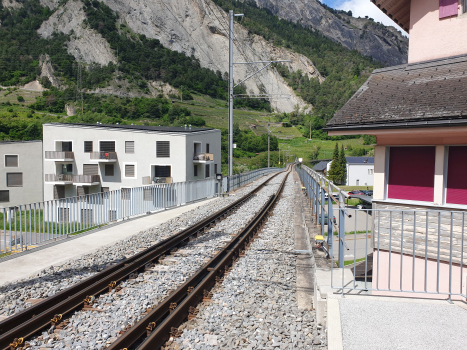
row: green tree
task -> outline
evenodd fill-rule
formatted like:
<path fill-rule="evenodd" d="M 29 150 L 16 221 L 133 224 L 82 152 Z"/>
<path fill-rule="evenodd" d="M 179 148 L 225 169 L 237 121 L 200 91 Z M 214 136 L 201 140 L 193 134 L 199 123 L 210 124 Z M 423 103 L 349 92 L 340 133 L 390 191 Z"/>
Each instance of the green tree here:
<path fill-rule="evenodd" d="M 342 178 L 342 170 L 341 165 L 339 159 L 339 148 L 337 143 L 336 143 L 333 155 L 333 159 L 328 174 L 328 179 L 333 182 L 335 183 L 339 183 Z"/>
<path fill-rule="evenodd" d="M 339 155 L 339 162 L 341 169 L 341 184 L 346 184 L 347 170 L 346 165 L 347 167 L 347 162 L 346 160 L 344 147 L 342 144 L 341 149 L 341 151 Z"/>

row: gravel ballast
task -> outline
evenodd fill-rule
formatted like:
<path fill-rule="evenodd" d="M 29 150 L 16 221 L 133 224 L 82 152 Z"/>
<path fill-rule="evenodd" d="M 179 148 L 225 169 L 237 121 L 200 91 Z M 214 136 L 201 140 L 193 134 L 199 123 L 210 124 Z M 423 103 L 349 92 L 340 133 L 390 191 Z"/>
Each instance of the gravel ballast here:
<path fill-rule="evenodd" d="M 294 207 L 293 203 L 294 193 L 292 176 L 289 176 L 281 198 L 274 209 L 273 214 L 240 260 L 234 264 L 230 272 L 224 277 L 224 281 L 213 289 L 213 296 L 211 301 L 200 303 L 198 316 L 179 327 L 183 332 L 180 338 L 169 340 L 166 348 L 175 350 L 182 349 L 327 349 L 326 331 L 317 325 L 314 311 L 298 309 L 296 299 L 296 257 L 294 247 L 293 216 Z"/>

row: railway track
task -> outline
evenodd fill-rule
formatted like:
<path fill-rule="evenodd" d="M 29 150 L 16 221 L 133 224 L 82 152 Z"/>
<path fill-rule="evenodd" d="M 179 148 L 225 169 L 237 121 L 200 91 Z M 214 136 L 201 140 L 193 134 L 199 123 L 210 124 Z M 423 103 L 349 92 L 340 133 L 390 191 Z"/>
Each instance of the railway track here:
<path fill-rule="evenodd" d="M 228 216 L 254 195 L 278 174 L 265 181 L 254 190 L 223 209 L 200 221 L 194 225 L 125 260 L 110 267 L 67 289 L 23 311 L 12 316 L 0 323 L 0 349 L 17 349 L 23 347 L 27 339 L 43 330 L 62 326 L 65 319 L 75 311 L 84 308 L 91 308 L 95 297 L 108 291 L 118 288 L 119 283 L 140 273 L 168 254 L 173 250 L 177 249 L 207 230 L 216 225 L 216 223 Z M 178 308 L 184 298 L 179 292 L 180 288 L 165 299 L 173 297 L 178 300 L 176 308 L 173 301 L 168 304 L 167 313 L 178 315 L 183 308 Z M 129 335 L 137 331 L 127 331 L 120 339 L 128 339 Z M 157 305 L 153 310 L 162 310 L 166 300 Z M 151 322 L 151 326 L 145 325 L 145 332 L 149 335 L 149 328 L 153 327 L 155 320 Z M 274 198 L 271 198 L 261 211 L 273 204 Z M 193 287 L 193 296 L 198 294 L 197 289 Z M 141 341 L 141 337 L 136 337 L 134 344 Z M 238 234 L 232 242 L 237 242 L 240 238 Z M 222 255 L 222 251 L 213 260 L 217 259 Z M 211 272 L 212 267 L 207 267 L 206 271 Z M 193 284 L 196 280 L 190 279 Z M 157 318 L 160 322 L 162 316 Z M 154 326 L 155 330 L 161 328 Z M 155 313 L 151 312 L 146 317 Z M 256 222 L 256 216 L 252 222 Z"/>
<path fill-rule="evenodd" d="M 221 282 L 223 277 L 243 253 L 257 232 L 261 229 L 271 210 L 279 198 L 290 170 L 289 170 L 275 194 L 271 196 L 261 209 L 247 225 L 215 256 L 204 266 L 195 273 L 192 277 L 155 307 L 149 313 L 114 342 L 108 349 L 113 350 L 129 350 L 133 349 L 144 350 L 161 348 L 171 336 L 175 337 L 179 335 L 178 327 L 186 320 L 196 316 L 196 307 L 199 303 L 210 299 L 210 291 L 217 282 Z"/>

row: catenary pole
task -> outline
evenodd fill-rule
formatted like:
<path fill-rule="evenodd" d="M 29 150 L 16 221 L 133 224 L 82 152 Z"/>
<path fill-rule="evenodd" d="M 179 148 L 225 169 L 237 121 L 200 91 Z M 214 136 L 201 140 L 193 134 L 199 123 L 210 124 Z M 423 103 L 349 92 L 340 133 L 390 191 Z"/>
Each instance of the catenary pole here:
<path fill-rule="evenodd" d="M 228 170 L 229 176 L 233 176 L 233 83 L 234 85 L 233 76 L 233 47 L 234 43 L 233 39 L 234 23 L 234 13 L 232 9 L 229 12 L 229 149 L 228 166 Z"/>

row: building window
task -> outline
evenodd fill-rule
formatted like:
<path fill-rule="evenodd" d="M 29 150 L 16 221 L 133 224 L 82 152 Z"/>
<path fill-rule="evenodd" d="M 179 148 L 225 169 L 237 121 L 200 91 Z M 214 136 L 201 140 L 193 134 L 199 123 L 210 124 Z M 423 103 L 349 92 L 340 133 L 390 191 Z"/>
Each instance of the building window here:
<path fill-rule="evenodd" d="M 85 153 L 89 153 L 93 152 L 93 141 L 84 141 L 84 151 Z"/>
<path fill-rule="evenodd" d="M 194 176 L 197 177 L 198 175 L 198 167 L 195 163 L 194 168 Z"/>
<path fill-rule="evenodd" d="M 62 147 L 61 151 L 64 152 L 71 152 L 73 151 L 72 146 L 72 142 L 70 141 L 62 141 L 61 145 Z"/>
<path fill-rule="evenodd" d="M 54 185 L 54 199 L 56 200 L 65 198 L 65 186 Z"/>
<path fill-rule="evenodd" d="M 214 164 L 214 172 L 216 176 L 218 173 L 218 165 L 216 164 Z"/>
<path fill-rule="evenodd" d="M 105 176 L 114 176 L 114 164 L 105 164 Z"/>
<path fill-rule="evenodd" d="M 22 187 L 23 185 L 23 173 L 7 173 L 7 187 Z"/>
<path fill-rule="evenodd" d="M 18 167 L 18 155 L 5 155 L 5 167 Z"/>
<path fill-rule="evenodd" d="M 205 178 L 209 178 L 210 176 L 210 164 L 205 164 Z"/>
<path fill-rule="evenodd" d="M 467 154 L 467 146 L 450 146 L 448 152 L 448 161 L 446 189 L 446 203 L 453 204 L 459 204 L 463 205 L 467 204 L 467 184 L 466 180 L 467 168 L 467 164 L 466 160 Z"/>
<path fill-rule="evenodd" d="M 100 152 L 115 152 L 115 141 L 100 141 Z"/>
<path fill-rule="evenodd" d="M 69 175 L 73 174 L 73 164 L 62 164 L 62 174 Z"/>
<path fill-rule="evenodd" d="M 373 175 L 374 173 L 374 169 L 368 169 L 368 175 Z"/>
<path fill-rule="evenodd" d="M 131 198 L 131 189 L 129 188 L 121 188 L 122 201 L 123 200 L 130 200 Z"/>
<path fill-rule="evenodd" d="M 133 164 L 126 164 L 125 167 L 125 177 L 131 178 L 135 177 L 135 165 Z"/>
<path fill-rule="evenodd" d="M 458 15 L 458 0 L 440 0 L 439 3 L 439 19 L 441 19 Z"/>
<path fill-rule="evenodd" d="M 155 177 L 171 177 L 171 166 L 155 166 Z"/>
<path fill-rule="evenodd" d="M 89 194 L 89 187 L 81 186 L 77 186 L 77 196 L 84 196 Z"/>
<path fill-rule="evenodd" d="M 169 158 L 170 156 L 170 141 L 156 141 L 156 156 L 159 158 Z"/>
<path fill-rule="evenodd" d="M 0 190 L 0 202 L 8 202 L 10 201 L 9 196 L 9 190 Z"/>
<path fill-rule="evenodd" d="M 390 147 L 388 179 L 388 198 L 395 199 L 433 202 L 434 198 L 435 157 L 435 147 Z"/>
<path fill-rule="evenodd" d="M 206 153 L 210 153 L 210 146 L 207 142 L 206 147 Z"/>
<path fill-rule="evenodd" d="M 84 164 L 83 167 L 83 175 L 98 175 L 98 164 Z"/>
<path fill-rule="evenodd" d="M 134 141 L 125 141 L 125 153 L 135 153 L 134 150 Z"/>

